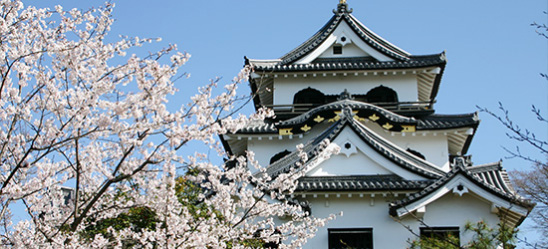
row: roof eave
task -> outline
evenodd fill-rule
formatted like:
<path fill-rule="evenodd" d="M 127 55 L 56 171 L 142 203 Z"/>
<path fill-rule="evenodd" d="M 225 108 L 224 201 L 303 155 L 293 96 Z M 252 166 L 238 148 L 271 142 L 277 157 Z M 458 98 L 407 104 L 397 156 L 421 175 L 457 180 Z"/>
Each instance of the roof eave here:
<path fill-rule="evenodd" d="M 445 58 L 445 52 L 439 55 L 442 56 L 443 62 L 439 64 L 440 69 L 440 73 L 436 75 L 436 79 L 435 79 L 433 88 L 430 97 L 431 104 L 432 108 L 434 103 L 435 103 L 436 96 L 437 96 L 443 75 L 447 62 L 447 61 Z"/>
<path fill-rule="evenodd" d="M 390 203 L 389 214 L 394 217 L 402 217 L 416 210 L 416 209 L 408 207 L 411 205 L 418 202 L 425 201 L 424 199 L 430 197 L 435 199 L 428 203 L 433 202 L 450 191 L 445 187 L 455 178 L 459 176 L 463 176 L 475 185 L 493 195 L 509 203 L 508 207 L 512 210 L 512 206 L 515 211 L 518 207 L 527 210 L 526 214 L 523 212 L 516 212 L 525 217 L 526 217 L 535 205 L 525 200 L 520 200 L 515 198 L 511 198 L 507 195 L 501 193 L 492 189 L 491 187 L 485 186 L 485 183 L 477 182 L 479 181 L 459 168 L 455 171 L 450 172 L 448 176 L 444 179 L 443 178 L 432 184 L 433 188 L 423 193 L 418 193 L 419 196 L 407 201 L 403 200 L 398 204 Z M 436 197 L 432 195 L 441 190 L 445 188 L 446 192 Z M 507 209 L 507 207 L 501 207 Z M 425 190 L 429 188 L 428 186 Z"/>
<path fill-rule="evenodd" d="M 224 149 L 226 150 L 229 155 L 233 155 L 232 149 L 231 148 L 228 142 L 224 137 L 224 134 L 220 134 L 218 135 L 220 140 L 222 144 Z"/>

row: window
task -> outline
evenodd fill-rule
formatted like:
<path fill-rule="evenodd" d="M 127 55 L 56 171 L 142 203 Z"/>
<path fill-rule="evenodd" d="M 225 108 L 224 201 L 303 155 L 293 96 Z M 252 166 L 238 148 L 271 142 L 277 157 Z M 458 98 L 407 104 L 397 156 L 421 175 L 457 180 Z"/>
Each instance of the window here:
<path fill-rule="evenodd" d="M 460 238 L 459 227 L 424 227 L 420 228 L 420 236 L 422 237 L 438 239 L 444 240 L 449 239 L 453 240 L 457 243 L 459 243 Z"/>
<path fill-rule="evenodd" d="M 343 47 L 340 45 L 337 45 L 333 46 L 333 54 L 336 55 L 341 55 L 343 52 Z"/>
<path fill-rule="evenodd" d="M 321 92 L 315 89 L 309 87 L 300 91 L 295 94 L 293 103 L 296 104 L 324 104 L 325 102 L 325 95 Z"/>
<path fill-rule="evenodd" d="M 355 228 L 353 229 L 328 229 L 329 238 L 328 236 L 329 249 L 344 249 L 348 248 L 365 249 L 372 249 L 373 245 L 372 228 Z"/>
<path fill-rule="evenodd" d="M 374 88 L 367 93 L 366 96 L 366 101 L 370 103 L 391 103 L 398 102 L 398 98 L 396 92 L 390 88 L 381 85 L 381 86 Z"/>

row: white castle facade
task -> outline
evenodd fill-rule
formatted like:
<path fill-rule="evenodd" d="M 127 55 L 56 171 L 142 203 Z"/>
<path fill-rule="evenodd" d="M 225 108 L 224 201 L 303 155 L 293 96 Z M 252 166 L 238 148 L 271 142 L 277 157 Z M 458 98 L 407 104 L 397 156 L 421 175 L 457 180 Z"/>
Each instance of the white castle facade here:
<path fill-rule="evenodd" d="M 485 221 L 493 227 L 502 222 L 510 226 L 518 226 L 534 206 L 516 194 L 500 162 L 483 165 L 472 165 L 466 153 L 479 124 L 477 113 L 454 115 L 435 114 L 434 104 L 446 63 L 446 54 L 412 55 L 378 36 L 355 18 L 345 2 L 340 2 L 332 18 L 311 38 L 279 59 L 269 60 L 246 59 L 246 64 L 254 68 L 250 81 L 256 107 L 268 106 L 275 111 L 276 117 L 261 123 L 254 123 L 234 134 L 222 136 L 222 141 L 229 154 L 242 155 L 247 150 L 255 151 L 256 158 L 263 165 L 269 165 L 266 172 L 274 177 L 295 167 L 299 159 L 295 146 L 302 143 L 310 159 L 307 165 L 298 169 L 306 171 L 293 198 L 307 204 L 312 216 L 323 217 L 342 211 L 344 215 L 329 223 L 304 248 L 405 248 L 419 235 L 435 234 L 441 236 L 448 234 L 458 236 L 462 245 L 471 239 L 471 234 L 464 232 L 466 222 Z M 340 147 L 340 153 L 326 160 L 316 158 L 325 148 L 322 143 L 326 139 Z"/>

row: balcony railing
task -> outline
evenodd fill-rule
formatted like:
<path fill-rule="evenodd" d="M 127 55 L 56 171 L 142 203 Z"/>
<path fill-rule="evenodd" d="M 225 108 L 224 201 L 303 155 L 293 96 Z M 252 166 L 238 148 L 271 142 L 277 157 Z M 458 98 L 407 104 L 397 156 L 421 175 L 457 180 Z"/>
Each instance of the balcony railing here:
<path fill-rule="evenodd" d="M 406 102 L 386 102 L 370 103 L 372 104 L 394 112 L 424 111 L 431 109 L 431 102 L 423 101 L 408 101 Z M 315 107 L 322 105 L 323 104 L 288 104 L 284 105 L 266 105 L 266 107 L 271 108 L 278 115 L 296 115 L 304 113 Z"/>

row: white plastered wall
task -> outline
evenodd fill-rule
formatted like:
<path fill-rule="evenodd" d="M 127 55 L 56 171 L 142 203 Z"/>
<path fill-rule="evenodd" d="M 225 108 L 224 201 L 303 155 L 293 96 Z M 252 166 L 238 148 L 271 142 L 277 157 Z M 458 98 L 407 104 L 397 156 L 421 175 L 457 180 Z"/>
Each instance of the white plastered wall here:
<path fill-rule="evenodd" d="M 312 214 L 316 217 L 327 217 L 329 214 L 343 212 L 343 216 L 328 223 L 326 227 L 320 228 L 317 234 L 302 248 L 327 249 L 328 237 L 328 228 L 373 228 L 373 241 L 375 249 L 392 248 L 409 248 L 408 239 L 415 239 L 413 234 L 402 225 L 408 226 L 419 235 L 422 224 L 415 218 L 409 216 L 402 219 L 402 224 L 395 221 L 388 215 L 388 203 L 395 199 L 388 197 L 384 197 L 378 193 L 372 198 L 369 193 L 360 198 L 357 193 L 349 197 L 344 193 L 338 198 L 332 194 L 326 199 L 321 193 L 315 198 L 308 198 L 311 204 Z M 424 223 L 430 226 L 460 226 L 460 232 L 461 244 L 471 240 L 472 233 L 464 232 L 464 227 L 467 222 L 477 222 L 484 219 L 490 226 L 496 226 L 498 222 L 498 215 L 491 213 L 491 204 L 465 193 L 462 197 L 449 193 L 427 206 L 424 216 Z"/>
<path fill-rule="evenodd" d="M 315 78 L 312 73 L 306 77 L 300 76 L 296 77 L 292 74 L 288 74 L 286 79 L 285 75 L 274 79 L 274 105 L 282 105 L 293 104 L 294 95 L 298 92 L 309 87 L 316 89 L 325 94 L 334 95 L 338 95 L 346 89 L 350 94 L 365 94 L 372 89 L 381 85 L 391 88 L 398 94 L 398 98 L 400 102 L 405 101 L 418 101 L 418 94 L 416 76 L 412 74 L 400 75 L 402 74 L 394 75 L 390 74 L 386 75 L 380 73 L 377 75 L 370 75 L 364 76 L 362 73 L 357 76 L 351 73 L 346 76 L 340 73 L 333 77 L 331 72 L 329 75 L 327 72 L 324 78 L 323 73 L 319 73 Z"/>
<path fill-rule="evenodd" d="M 310 63 L 315 59 L 319 57 L 348 57 L 371 56 L 379 61 L 394 61 L 391 58 L 379 52 L 363 41 L 348 25 L 345 21 L 342 21 L 330 35 L 313 51 L 306 56 L 297 61 L 296 64 L 303 64 Z M 338 44 L 343 45 L 343 54 L 339 55 L 334 55 L 330 52 L 334 44 Z M 344 51 L 347 46 L 349 47 L 349 51 Z"/>
<path fill-rule="evenodd" d="M 381 154 L 376 151 L 367 144 L 349 127 L 345 127 L 333 142 L 339 146 L 341 150 L 339 155 L 334 156 L 318 165 L 316 165 L 307 172 L 307 176 L 339 176 L 362 175 L 380 175 L 395 174 L 405 179 L 414 180 L 423 180 L 424 178 L 405 169 L 391 161 Z M 345 145 L 348 143 L 351 146 L 347 149 Z"/>
<path fill-rule="evenodd" d="M 413 136 L 411 133 L 406 133 L 405 136 L 398 132 L 392 133 L 385 130 L 375 123 L 367 121 L 366 125 L 380 136 L 390 141 L 404 150 L 410 148 L 423 154 L 429 162 L 440 167 L 442 170 L 449 171 L 448 149 L 447 136 L 442 133 L 418 133 Z M 318 124 L 310 132 L 303 134 L 302 139 L 297 135 L 292 136 L 292 140 L 287 136 L 283 136 L 281 140 L 278 135 L 273 135 L 270 139 L 264 136 L 260 141 L 256 138 L 248 141 L 248 150 L 255 152 L 255 158 L 263 166 L 269 165 L 270 158 L 276 154 L 285 150 L 291 151 L 295 150 L 296 145 L 307 143 L 334 123 Z M 349 128 L 344 128 L 346 129 L 335 141 L 339 146 L 343 146 L 348 136 L 352 136 L 352 140 L 356 145 L 361 144 L 362 149 L 360 151 L 361 155 L 347 158 L 345 155 L 335 156 L 341 160 L 329 160 L 324 162 L 329 168 L 329 164 L 336 164 L 340 163 L 353 165 L 362 164 L 367 164 L 367 161 L 363 162 L 357 157 L 363 157 L 371 162 L 371 157 L 382 157 L 375 152 L 368 146 Z M 383 159 L 377 159 L 370 165 L 380 165 L 378 162 Z M 343 174 L 347 175 L 346 170 Z M 344 172 L 337 172 L 342 174 Z"/>
<path fill-rule="evenodd" d="M 248 150 L 255 152 L 255 159 L 263 166 L 269 166 L 270 158 L 276 154 L 285 150 L 287 150 L 291 152 L 296 150 L 296 146 L 300 144 L 306 144 L 310 140 L 314 138 L 327 129 L 332 123 L 326 124 L 320 124 L 313 127 L 315 128 L 302 135 L 302 139 L 299 135 L 294 135 L 290 138 L 287 136 L 282 136 L 281 138 L 277 135 L 262 137 L 261 140 L 254 138 L 248 141 Z"/>
<path fill-rule="evenodd" d="M 448 136 L 442 131 L 423 131 L 412 133 L 391 132 L 386 130 L 376 123 L 367 121 L 364 124 L 378 135 L 379 135 L 385 139 L 390 141 L 404 150 L 409 148 L 423 154 L 428 162 L 438 166 L 443 170 L 448 172 L 450 169 L 449 159 Z"/>
<path fill-rule="evenodd" d="M 339 176 L 362 175 L 385 175 L 394 174 L 394 172 L 389 171 L 389 170 L 370 158 L 366 155 L 360 151 L 348 157 L 345 155 L 340 155 L 342 154 L 332 156 L 329 160 L 323 162 L 319 165 L 308 172 L 306 176 Z"/>
<path fill-rule="evenodd" d="M 344 46 L 342 50 L 342 54 L 334 54 L 333 51 L 333 46 L 332 46 L 320 55 L 319 58 L 327 58 L 348 57 L 366 57 L 370 55 L 366 53 L 357 46 L 354 44 L 348 44 Z"/>

